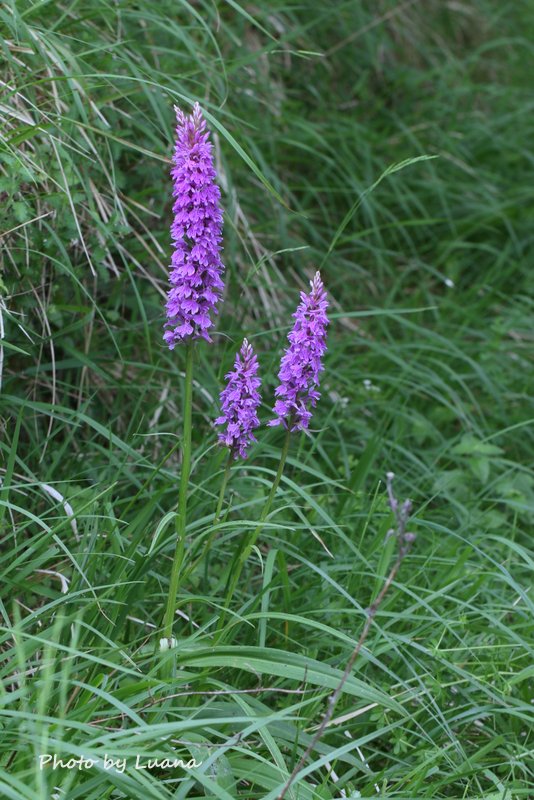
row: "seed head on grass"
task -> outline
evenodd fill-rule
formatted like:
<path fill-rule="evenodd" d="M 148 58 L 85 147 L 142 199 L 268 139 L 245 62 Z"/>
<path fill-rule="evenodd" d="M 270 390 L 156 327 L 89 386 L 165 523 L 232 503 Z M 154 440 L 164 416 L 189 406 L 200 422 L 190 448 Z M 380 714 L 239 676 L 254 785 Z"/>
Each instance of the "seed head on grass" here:
<path fill-rule="evenodd" d="M 311 409 L 315 407 L 320 395 L 316 388 L 319 384 L 319 374 L 323 370 L 322 359 L 326 349 L 326 329 L 329 322 L 326 312 L 328 304 L 327 297 L 319 271 L 310 283 L 312 289 L 308 294 L 301 292 L 301 301 L 294 315 L 295 323 L 288 337 L 289 344 L 283 355 L 278 376 L 280 384 L 275 391 L 276 399 L 274 410 L 276 417 L 267 424 L 271 426 L 282 425 L 292 431 L 307 429 L 312 415 Z"/>
<path fill-rule="evenodd" d="M 258 390 L 261 384 L 261 379 L 257 376 L 258 368 L 258 362 L 253 350 L 247 339 L 244 339 L 241 349 L 236 355 L 233 370 L 226 374 L 227 384 L 220 395 L 222 414 L 215 421 L 215 425 L 226 425 L 225 431 L 218 434 L 220 443 L 229 447 L 234 458 L 246 458 L 248 445 L 256 440 L 252 431 L 259 426 L 257 411 L 261 401 L 261 397 Z"/>
<path fill-rule="evenodd" d="M 171 173 L 174 183 L 173 195 L 175 199 L 173 207 L 174 220 L 170 229 L 174 248 L 169 279 L 170 285 L 166 306 L 166 318 L 164 338 L 171 350 L 179 343 L 187 339 L 202 337 L 210 342 L 209 329 L 213 324 L 211 316 L 215 311 L 224 286 L 222 279 L 224 268 L 220 256 L 222 237 L 222 211 L 220 207 L 220 190 L 215 181 L 216 173 L 213 163 L 212 146 L 200 106 L 196 103 L 189 117 L 176 107 L 177 126 L 176 130 L 177 136 Z"/>

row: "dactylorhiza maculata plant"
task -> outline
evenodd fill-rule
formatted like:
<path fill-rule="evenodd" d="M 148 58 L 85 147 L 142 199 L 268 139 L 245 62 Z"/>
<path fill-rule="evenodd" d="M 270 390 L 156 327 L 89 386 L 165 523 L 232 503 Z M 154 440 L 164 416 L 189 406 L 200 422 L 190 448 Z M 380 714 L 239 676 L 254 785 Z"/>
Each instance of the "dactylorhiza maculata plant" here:
<path fill-rule="evenodd" d="M 221 414 L 215 421 L 216 425 L 225 426 L 225 430 L 219 433 L 219 442 L 229 448 L 230 454 L 234 459 L 247 457 L 247 450 L 251 443 L 256 441 L 253 431 L 260 425 L 257 412 L 261 401 L 259 390 L 262 381 L 258 376 L 258 361 L 253 349 L 248 340 L 244 339 L 241 349 L 236 355 L 233 369 L 226 374 L 227 384 L 220 394 Z"/>
<path fill-rule="evenodd" d="M 177 126 L 176 131 L 177 136 L 171 173 L 174 184 L 173 194 L 175 199 L 173 207 L 174 219 L 170 230 L 174 247 L 169 277 L 170 285 L 166 306 L 167 317 L 164 338 L 170 348 L 192 337 L 202 337 L 210 341 L 209 330 L 213 324 L 212 318 L 224 287 L 222 276 L 224 269 L 220 255 L 222 239 L 222 212 L 220 206 L 220 190 L 216 182 L 216 173 L 213 162 L 212 147 L 200 107 L 196 102 L 192 113 L 189 117 L 176 107 Z"/>
<path fill-rule="evenodd" d="M 220 254 L 222 242 L 222 211 L 220 207 L 220 190 L 216 183 L 216 173 L 213 162 L 212 147 L 200 107 L 197 102 L 189 116 L 176 107 L 177 129 L 172 171 L 174 204 L 173 208 L 174 218 L 171 227 L 173 250 L 169 277 L 170 287 L 167 299 L 164 339 L 171 350 L 180 342 L 186 345 L 186 356 L 183 413 L 184 417 L 183 431 L 182 462 L 176 523 L 177 541 L 171 574 L 168 599 L 163 625 L 164 637 L 162 647 L 171 645 L 176 602 L 185 550 L 186 508 L 191 459 L 193 340 L 199 338 L 211 341 L 209 333 L 224 286 L 222 276 L 224 269 Z"/>
<path fill-rule="evenodd" d="M 216 425 L 225 427 L 218 435 L 219 443 L 228 449 L 228 457 L 220 488 L 218 501 L 214 518 L 212 531 L 204 547 L 204 553 L 208 556 L 216 534 L 216 527 L 221 515 L 225 492 L 230 475 L 231 462 L 240 458 L 247 459 L 249 445 L 256 440 L 253 431 L 259 427 L 258 409 L 261 402 L 260 390 L 261 380 L 258 376 L 258 360 L 251 345 L 245 337 L 240 350 L 236 353 L 233 369 L 225 375 L 227 383 L 220 395 L 221 414 L 215 421 Z"/>
<path fill-rule="evenodd" d="M 292 432 L 307 429 L 312 416 L 312 411 L 320 396 L 318 389 L 320 372 L 324 369 L 322 361 L 326 350 L 326 333 L 329 322 L 326 311 L 328 306 L 327 295 L 318 271 L 310 283 L 311 289 L 308 294 L 301 292 L 301 301 L 294 315 L 295 322 L 288 336 L 289 345 L 283 355 L 278 376 L 280 383 L 275 392 L 276 400 L 274 408 L 275 418 L 269 422 L 270 426 L 283 425 L 287 431 L 276 474 L 260 517 L 258 525 L 240 551 L 239 558 L 232 572 L 223 612 L 219 618 L 218 631 L 222 628 L 226 610 L 229 606 L 239 580 L 244 563 L 249 556 L 262 529 L 269 512 L 282 476 L 288 452 Z"/>
<path fill-rule="evenodd" d="M 275 418 L 268 423 L 271 426 L 282 425 L 290 431 L 307 429 L 312 415 L 312 410 L 320 397 L 318 390 L 320 372 L 324 369 L 322 360 L 326 350 L 326 333 L 329 322 L 326 312 L 328 306 L 327 295 L 318 271 L 310 283 L 311 287 L 309 294 L 301 292 L 301 301 L 294 315 L 295 323 L 288 336 L 289 344 L 282 358 L 278 376 L 280 383 L 275 392 L 276 400 L 274 408 Z"/>

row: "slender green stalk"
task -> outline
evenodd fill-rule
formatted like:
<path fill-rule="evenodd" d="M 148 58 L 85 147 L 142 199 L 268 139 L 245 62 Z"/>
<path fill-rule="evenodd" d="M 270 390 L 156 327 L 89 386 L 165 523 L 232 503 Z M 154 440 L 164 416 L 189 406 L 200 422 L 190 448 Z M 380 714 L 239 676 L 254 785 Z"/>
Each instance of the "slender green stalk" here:
<path fill-rule="evenodd" d="M 232 460 L 232 454 L 229 452 L 222 481 L 219 494 L 218 502 L 214 518 L 213 524 L 215 527 L 220 518 L 226 489 L 230 475 Z M 210 539 L 208 542 L 208 546 L 210 545 L 215 532 L 212 532 Z"/>
<path fill-rule="evenodd" d="M 277 472 L 267 499 L 261 513 L 258 525 L 251 536 L 249 536 L 241 550 L 230 575 L 229 580 L 229 587 L 226 595 L 224 607 L 220 615 L 217 627 L 217 633 L 219 636 L 226 617 L 226 613 L 230 605 L 237 586 L 245 563 L 249 557 L 251 552 L 264 525 L 266 519 L 271 509 L 276 492 L 282 476 L 288 453 L 291 435 L 290 426 L 289 426 L 286 434 Z"/>
<path fill-rule="evenodd" d="M 216 533 L 216 527 L 219 521 L 221 515 L 226 489 L 230 475 L 232 460 L 232 453 L 229 452 L 222 481 L 220 489 L 218 501 L 213 522 L 213 528 L 199 559 L 200 560 L 204 557 L 206 558 L 205 573 L 205 579 L 207 579 L 208 564 L 210 552 Z"/>
<path fill-rule="evenodd" d="M 184 559 L 187 506 L 187 495 L 190 472 L 191 456 L 192 406 L 193 343 L 189 342 L 186 346 L 186 360 L 183 413 L 184 414 L 183 431 L 182 467 L 181 472 L 176 523 L 177 543 L 172 567 L 168 599 L 163 624 L 164 637 L 171 641 L 178 588 L 180 581 L 180 574 Z"/>
<path fill-rule="evenodd" d="M 205 573 L 207 573 L 209 554 L 212 544 L 216 534 L 216 527 L 221 515 L 224 498 L 226 489 L 230 475 L 231 469 L 232 457 L 229 453 L 219 493 L 218 501 L 212 526 L 212 530 L 199 556 L 187 566 L 183 573 L 184 579 L 194 570 L 204 557 L 206 557 L 206 564 Z M 205 579 L 207 579 L 207 574 L 205 574 Z"/>

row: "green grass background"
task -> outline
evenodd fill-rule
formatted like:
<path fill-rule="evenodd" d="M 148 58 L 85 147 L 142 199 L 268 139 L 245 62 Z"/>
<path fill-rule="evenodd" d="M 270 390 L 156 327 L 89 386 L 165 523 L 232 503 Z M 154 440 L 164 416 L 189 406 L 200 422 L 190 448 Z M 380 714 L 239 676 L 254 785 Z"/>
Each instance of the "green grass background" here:
<path fill-rule="evenodd" d="M 8 0 L 0 5 L 0 280 L 1 342 L 0 543 L 1 797 L 16 799 L 275 798 L 319 722 L 393 556 L 383 478 L 393 469 L 399 495 L 413 498 L 416 542 L 379 613 L 331 724 L 288 797 L 303 799 L 368 797 L 509 800 L 532 797 L 532 524 L 534 513 L 532 370 L 533 111 L 532 76 L 534 5 L 531 0 L 261 2 L 160 0 Z M 169 248 L 173 103 L 185 107 L 198 98 L 213 131 L 225 213 L 226 290 L 213 346 L 199 346 L 194 389 L 194 448 L 188 526 L 189 557 L 209 537 L 224 461 L 212 427 L 221 381 L 244 334 L 258 350 L 264 381 L 263 420 L 268 420 L 278 363 L 300 289 L 319 266 L 332 301 L 329 347 L 313 434 L 295 439 L 272 513 L 245 571 L 220 643 L 212 643 L 229 560 L 256 520 L 278 464 L 282 433 L 265 427 L 248 461 L 234 464 L 224 516 L 208 562 L 201 563 L 182 586 L 176 623 L 177 669 L 173 679 L 162 681 L 157 645 L 175 543 L 174 520 L 179 472 L 183 352 L 168 352 L 161 339 Z M 39 752 L 65 756 L 128 757 L 128 770 L 38 770 Z M 196 770 L 134 770 L 135 754 L 200 759 Z"/>

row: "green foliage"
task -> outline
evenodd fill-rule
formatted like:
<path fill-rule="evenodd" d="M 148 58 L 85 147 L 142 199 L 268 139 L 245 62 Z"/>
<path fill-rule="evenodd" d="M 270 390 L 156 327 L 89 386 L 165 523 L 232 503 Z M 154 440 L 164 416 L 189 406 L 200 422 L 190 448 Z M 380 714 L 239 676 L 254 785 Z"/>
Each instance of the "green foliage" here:
<path fill-rule="evenodd" d="M 332 722 L 290 795 L 295 800 L 347 797 L 528 799 L 532 780 L 532 560 L 530 534 L 534 510 L 532 399 L 531 181 L 534 128 L 529 72 L 534 22 L 533 2 L 401 2 L 210 3 L 7 0 L 0 8 L 0 222 L 1 405 L 0 478 L 1 797 L 69 800 L 175 798 L 275 798 L 316 728 L 388 569 L 390 516 L 381 479 L 393 469 L 399 495 L 414 498 L 417 540 L 380 611 Z M 191 568 L 179 595 L 177 667 L 171 679 L 162 681 L 158 639 L 170 575 L 180 460 L 182 351 L 169 352 L 161 341 L 171 205 L 169 173 L 174 103 L 184 105 L 200 100 L 214 132 L 225 210 L 225 258 L 228 286 L 214 347 L 200 345 L 194 391 L 193 469 L 190 489 L 187 556 Z M 318 266 L 333 300 L 328 360 L 312 436 L 294 440 L 272 512 L 244 571 L 219 644 L 212 644 L 232 557 L 257 521 L 278 466 L 282 433 L 266 428 L 247 462 L 233 464 L 224 512 L 209 557 L 194 564 L 210 534 L 225 461 L 212 428 L 220 383 L 243 333 L 254 339 L 264 376 L 266 421 L 281 349 L 299 289 Z M 127 770 L 39 770 L 39 752 L 69 757 L 128 758 Z M 134 769 L 135 756 L 203 761 L 196 770 Z"/>

